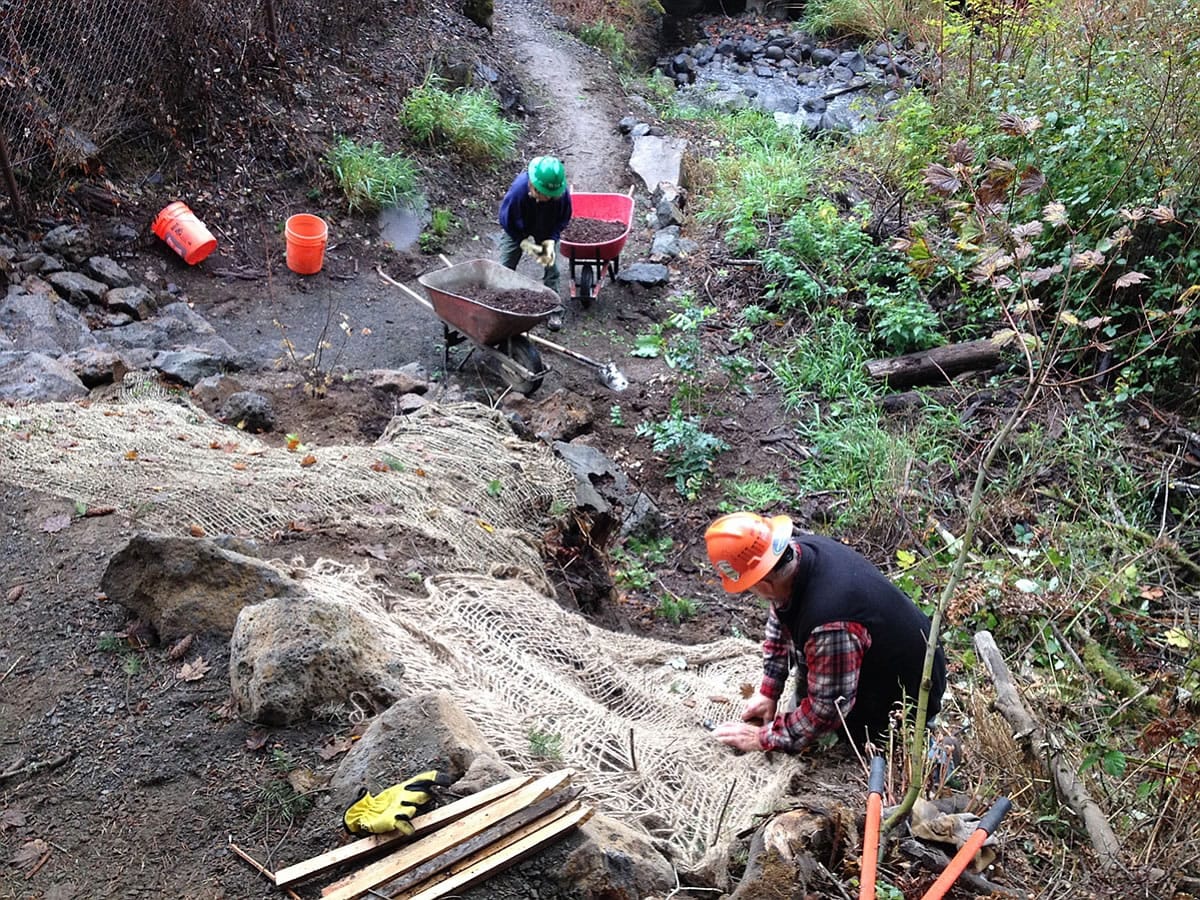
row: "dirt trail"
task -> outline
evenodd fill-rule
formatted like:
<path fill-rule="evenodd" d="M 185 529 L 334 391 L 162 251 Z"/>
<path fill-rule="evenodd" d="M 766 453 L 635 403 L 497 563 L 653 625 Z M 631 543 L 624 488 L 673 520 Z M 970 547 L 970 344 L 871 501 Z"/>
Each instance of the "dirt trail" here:
<path fill-rule="evenodd" d="M 588 192 L 624 192 L 633 181 L 627 166 L 630 144 L 616 129 L 617 120 L 626 112 L 621 106 L 621 90 L 618 76 L 606 58 L 571 35 L 555 29 L 542 4 L 531 0 L 513 0 L 497 4 L 495 34 L 497 42 L 511 49 L 507 55 L 522 69 L 520 81 L 528 88 L 527 100 L 538 103 L 534 112 L 542 123 L 528 136 L 528 155 L 551 154 L 563 158 L 573 190 Z"/>

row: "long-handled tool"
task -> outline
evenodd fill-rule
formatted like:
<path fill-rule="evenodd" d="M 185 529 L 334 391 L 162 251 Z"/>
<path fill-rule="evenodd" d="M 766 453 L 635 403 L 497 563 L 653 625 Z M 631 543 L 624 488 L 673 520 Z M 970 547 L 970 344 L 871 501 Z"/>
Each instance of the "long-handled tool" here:
<path fill-rule="evenodd" d="M 882 797 L 885 784 L 886 764 L 883 756 L 877 755 L 872 758 L 869 782 L 861 868 L 859 900 L 875 900 L 877 894 L 875 889 L 880 840 L 880 826 L 882 810 Z"/>
<path fill-rule="evenodd" d="M 980 821 L 976 829 L 959 850 L 933 885 L 926 892 L 920 900 L 940 900 L 949 890 L 991 833 L 998 827 L 1001 821 L 1011 808 L 1011 803 L 1008 798 L 1002 797 L 997 800 Z"/>
<path fill-rule="evenodd" d="M 590 366 L 595 369 L 602 384 L 616 392 L 624 391 L 629 385 L 628 379 L 613 362 L 603 363 L 541 337 L 527 332 L 524 336 L 532 342 Z M 431 303 L 406 285 L 390 277 L 378 266 L 377 274 L 387 283 L 402 290 L 427 309 L 436 314 Z M 443 261 L 449 262 L 442 256 Z"/>

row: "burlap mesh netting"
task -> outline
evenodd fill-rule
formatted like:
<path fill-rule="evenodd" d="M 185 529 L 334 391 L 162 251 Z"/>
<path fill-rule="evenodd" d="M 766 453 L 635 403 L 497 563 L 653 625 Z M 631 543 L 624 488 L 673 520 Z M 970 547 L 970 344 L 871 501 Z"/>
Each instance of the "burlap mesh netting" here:
<path fill-rule="evenodd" d="M 397 525 L 423 535 L 445 550 L 420 597 L 387 592 L 363 569 L 320 560 L 307 571 L 306 584 L 312 594 L 362 609 L 404 662 L 412 690 L 449 690 L 506 760 L 521 770 L 572 765 L 597 809 L 635 825 L 671 845 L 682 868 L 695 867 L 783 791 L 795 767 L 761 754 L 736 755 L 713 740 L 700 723 L 732 718 L 740 684 L 756 684 L 760 673 L 755 644 L 732 638 L 693 647 L 600 630 L 556 605 L 534 540 L 551 507 L 569 508 L 574 502 L 573 475 L 546 448 L 518 440 L 498 413 L 481 406 L 425 407 L 415 415 L 394 420 L 377 445 L 324 447 L 288 452 L 214 421 L 196 408 L 150 390 L 136 390 L 111 403 L 33 405 L 0 412 L 2 480 L 94 505 L 109 505 L 136 516 L 140 526 L 174 532 L 199 524 L 210 535 L 230 533 L 265 539 L 302 521 L 309 527 L 350 522 L 365 526 Z"/>

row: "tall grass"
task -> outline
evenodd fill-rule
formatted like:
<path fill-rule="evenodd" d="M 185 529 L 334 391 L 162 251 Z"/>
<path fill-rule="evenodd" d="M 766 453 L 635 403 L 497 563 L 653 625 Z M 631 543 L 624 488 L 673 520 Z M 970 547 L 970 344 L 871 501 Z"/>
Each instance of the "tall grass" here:
<path fill-rule="evenodd" d="M 400 154 L 387 154 L 379 141 L 364 146 L 347 137 L 339 137 L 333 147 L 327 152 L 326 161 L 347 200 L 351 211 L 370 211 L 414 200 L 420 195 L 415 164 Z"/>
<path fill-rule="evenodd" d="M 443 79 L 431 74 L 405 98 L 398 121 L 417 141 L 431 145 L 444 145 L 472 160 L 483 162 L 504 161 L 514 157 L 518 125 L 504 119 L 498 103 L 490 93 L 472 88 L 447 91 Z"/>

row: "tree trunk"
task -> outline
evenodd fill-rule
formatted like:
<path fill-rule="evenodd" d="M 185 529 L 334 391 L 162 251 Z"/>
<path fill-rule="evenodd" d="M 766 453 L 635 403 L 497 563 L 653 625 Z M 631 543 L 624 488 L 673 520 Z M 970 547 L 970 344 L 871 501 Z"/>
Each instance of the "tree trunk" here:
<path fill-rule="evenodd" d="M 947 383 L 954 376 L 963 372 L 994 368 L 1001 360 L 1000 347 L 992 341 L 987 339 L 949 345 L 890 358 L 867 361 L 868 373 L 872 378 L 885 381 L 892 389 L 904 389 L 919 385 Z"/>

